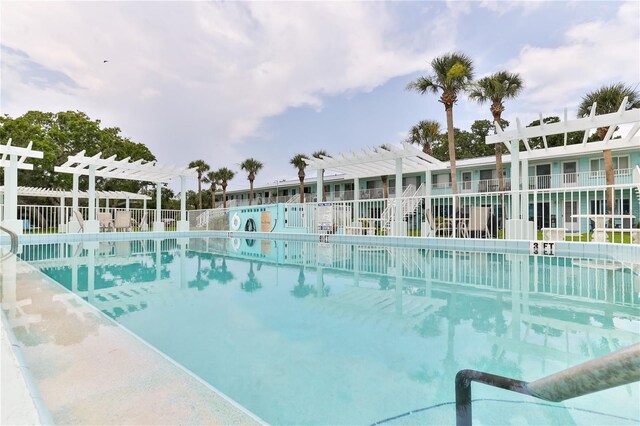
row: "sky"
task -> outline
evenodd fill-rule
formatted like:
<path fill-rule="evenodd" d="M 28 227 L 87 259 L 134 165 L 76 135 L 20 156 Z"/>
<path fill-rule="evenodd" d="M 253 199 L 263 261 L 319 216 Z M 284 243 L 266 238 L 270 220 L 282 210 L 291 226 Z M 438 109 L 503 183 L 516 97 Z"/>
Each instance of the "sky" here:
<path fill-rule="evenodd" d="M 15 118 L 31 110 L 56 112 L 79 109 L 106 126 L 120 127 L 122 135 L 148 146 L 160 163 L 182 166 L 201 158 L 213 168 L 227 167 L 237 172 L 228 189 L 247 188 L 247 177 L 238 164 L 250 157 L 265 163 L 256 178 L 256 186 L 298 176 L 289 161 L 296 153 L 310 154 L 321 149 L 333 154 L 386 144 L 398 144 L 407 137 L 408 130 L 422 119 L 436 119 L 445 129 L 445 111 L 435 95 L 423 95 L 404 89 L 413 79 L 430 74 L 430 62 L 436 56 L 459 50 L 473 59 L 477 79 L 503 69 L 520 74 L 526 86 L 520 97 L 506 102 L 505 119 L 514 123 L 517 116 L 525 126 L 542 114 L 562 116 L 565 106 L 573 117 L 583 94 L 616 81 L 636 86 L 640 83 L 640 2 L 554 1 L 287 2 L 123 1 L 4 1 L 0 2 L 0 112 Z M 467 130 L 475 119 L 491 119 L 488 106 L 475 104 L 462 95 L 454 108 L 454 126 Z"/>

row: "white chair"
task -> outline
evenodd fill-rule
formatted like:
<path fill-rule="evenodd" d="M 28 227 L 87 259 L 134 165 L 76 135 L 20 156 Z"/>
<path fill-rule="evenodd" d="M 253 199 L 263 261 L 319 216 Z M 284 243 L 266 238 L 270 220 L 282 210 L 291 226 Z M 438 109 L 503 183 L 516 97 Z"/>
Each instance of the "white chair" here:
<path fill-rule="evenodd" d="M 116 211 L 115 220 L 115 230 L 117 231 L 121 229 L 129 231 L 131 230 L 131 211 Z"/>
<path fill-rule="evenodd" d="M 84 219 L 82 215 L 79 211 L 75 210 L 74 211 L 74 215 L 79 224 L 79 228 L 78 232 L 84 232 Z"/>
<path fill-rule="evenodd" d="M 111 213 L 105 212 L 101 213 L 98 213 L 97 215 L 99 223 L 100 229 L 102 231 L 113 231 L 114 229 L 113 221 Z"/>
<path fill-rule="evenodd" d="M 468 236 L 475 236 L 479 234 L 485 237 L 489 235 L 488 225 L 489 213 L 489 207 L 472 207 L 470 213 L 469 221 L 465 231 Z"/>

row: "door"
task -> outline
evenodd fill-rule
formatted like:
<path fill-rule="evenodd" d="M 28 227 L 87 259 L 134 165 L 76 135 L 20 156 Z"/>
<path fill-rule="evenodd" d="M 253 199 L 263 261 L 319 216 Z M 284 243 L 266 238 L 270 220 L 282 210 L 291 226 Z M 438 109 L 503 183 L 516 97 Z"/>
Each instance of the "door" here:
<path fill-rule="evenodd" d="M 463 172 L 462 175 L 462 192 L 470 192 L 472 188 L 471 187 L 471 176 L 472 176 L 471 172 Z"/>
<path fill-rule="evenodd" d="M 481 170 L 480 173 L 479 192 L 486 192 L 492 190 L 494 186 L 497 187 L 497 183 L 494 182 L 495 170 Z"/>
<path fill-rule="evenodd" d="M 536 165 L 537 187 L 539 189 L 551 188 L 551 164 L 545 164 L 543 165 Z"/>
<path fill-rule="evenodd" d="M 575 218 L 572 216 L 578 214 L 578 201 L 565 201 L 564 206 L 564 226 L 566 230 L 573 231 L 578 231 L 579 229 L 578 218 Z"/>
<path fill-rule="evenodd" d="M 574 161 L 568 162 L 563 163 L 563 182 L 564 186 L 577 186 L 578 182 L 577 175 L 577 163 Z"/>

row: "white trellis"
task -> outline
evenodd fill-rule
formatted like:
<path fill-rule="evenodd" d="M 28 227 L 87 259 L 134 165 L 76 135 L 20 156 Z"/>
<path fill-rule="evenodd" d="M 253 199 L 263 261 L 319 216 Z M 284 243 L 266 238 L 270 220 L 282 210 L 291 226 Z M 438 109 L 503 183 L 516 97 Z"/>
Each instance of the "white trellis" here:
<path fill-rule="evenodd" d="M 581 118 L 569 120 L 567 114 L 567 109 L 564 110 L 564 120 L 556 123 L 545 124 L 540 113 L 540 125 L 528 127 L 522 127 L 520 120 L 516 118 L 516 129 L 504 132 L 496 121 L 497 134 L 487 136 L 485 140 L 487 144 L 503 143 L 511 154 L 511 189 L 513 193 L 511 200 L 511 217 L 506 230 L 510 237 L 532 239 L 531 235 L 520 235 L 522 231 L 528 228 L 521 217 L 521 212 L 526 210 L 528 202 L 525 198 L 520 199 L 520 181 L 528 183 L 528 160 L 545 159 L 563 157 L 570 155 L 583 155 L 607 150 L 634 149 L 640 148 L 640 139 L 636 136 L 640 128 L 640 109 L 627 109 L 628 99 L 626 96 L 617 111 L 612 113 L 596 115 L 596 103 L 593 104 L 589 116 Z M 598 128 L 609 128 L 603 140 L 587 142 L 591 131 Z M 552 135 L 564 135 L 564 145 L 556 147 L 548 147 L 547 137 Z M 582 143 L 578 144 L 567 145 L 569 133 L 584 131 Z M 621 138 L 611 139 L 620 125 L 632 125 Z M 542 138 L 543 147 L 539 148 L 530 147 L 529 139 L 538 137 Z M 520 153 L 520 140 L 524 144 L 526 152 Z M 528 184 L 521 189 L 528 190 Z"/>
<path fill-rule="evenodd" d="M 404 173 L 420 172 L 425 173 L 424 195 L 429 195 L 432 187 L 432 171 L 447 169 L 447 165 L 408 143 L 404 142 L 400 145 L 386 145 L 359 151 L 315 158 L 304 159 L 308 166 L 317 170 L 317 194 L 318 200 L 322 200 L 324 188 L 323 175 L 324 170 L 330 170 L 340 173 L 344 173 L 345 178 L 354 178 L 354 201 L 359 201 L 359 179 L 367 177 L 395 175 L 395 197 L 399 199 L 403 195 L 402 178 Z M 399 202 L 395 204 L 395 220 L 400 222 L 402 206 Z M 399 234 L 398 230 L 393 234 Z"/>
<path fill-rule="evenodd" d="M 188 230 L 188 222 L 186 216 L 186 177 L 197 177 L 196 169 L 183 168 L 167 165 L 162 165 L 155 162 L 146 162 L 142 160 L 130 161 L 130 157 L 117 161 L 115 155 L 108 158 L 102 158 L 102 152 L 87 158 L 84 150 L 77 154 L 70 156 L 64 164 L 55 168 L 56 172 L 73 174 L 72 207 L 75 211 L 78 206 L 78 182 L 79 176 L 84 175 L 89 177 L 88 200 L 88 219 L 84 225 L 85 232 L 98 232 L 99 224 L 96 215 L 95 201 L 96 197 L 95 182 L 95 177 L 148 181 L 156 184 L 157 196 L 155 221 L 153 225 L 153 231 L 164 231 L 164 224 L 161 220 L 161 184 L 169 182 L 179 176 L 181 183 L 181 217 L 177 224 L 177 230 Z M 71 229 L 78 229 L 79 225 L 72 219 Z"/>
<path fill-rule="evenodd" d="M 43 158 L 43 153 L 32 149 L 33 145 L 31 141 L 26 148 L 12 146 L 12 139 L 9 139 L 6 145 L 0 145 L 0 167 L 4 168 L 5 189 L 2 202 L 4 203 L 3 215 L 0 219 L 3 226 L 17 234 L 22 234 L 23 226 L 22 220 L 17 219 L 18 175 L 18 170 L 33 170 L 33 165 L 25 162 L 27 158 Z"/>

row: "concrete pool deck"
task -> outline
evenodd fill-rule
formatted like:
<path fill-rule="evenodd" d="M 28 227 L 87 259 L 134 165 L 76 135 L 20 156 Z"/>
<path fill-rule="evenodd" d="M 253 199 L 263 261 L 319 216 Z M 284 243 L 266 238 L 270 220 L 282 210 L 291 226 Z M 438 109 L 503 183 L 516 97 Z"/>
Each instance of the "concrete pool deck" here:
<path fill-rule="evenodd" d="M 261 420 L 148 345 L 78 297 L 69 298 L 71 293 L 26 263 L 14 258 L 2 262 L 2 307 L 9 330 L 2 330 L 14 335 L 24 361 L 28 364 L 34 384 L 55 424 L 262 424 Z M 16 376 L 13 381 L 5 380 L 5 373 L 15 377 L 15 360 L 10 364 L 12 354 L 3 339 L 3 374 L 2 385 L 3 395 L 15 392 L 16 398 L 2 397 L 2 412 L 15 402 L 12 408 L 17 417 L 24 410 L 23 424 L 34 424 L 37 413 L 25 390 L 25 381 Z"/>

